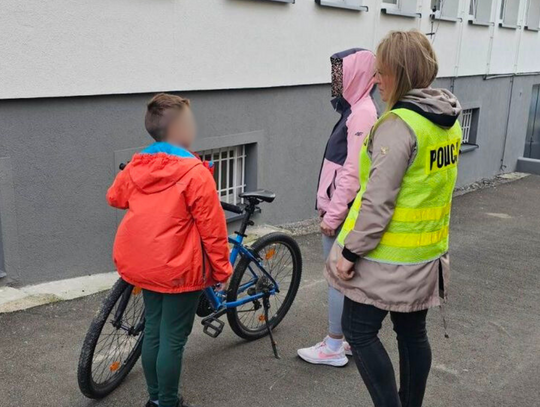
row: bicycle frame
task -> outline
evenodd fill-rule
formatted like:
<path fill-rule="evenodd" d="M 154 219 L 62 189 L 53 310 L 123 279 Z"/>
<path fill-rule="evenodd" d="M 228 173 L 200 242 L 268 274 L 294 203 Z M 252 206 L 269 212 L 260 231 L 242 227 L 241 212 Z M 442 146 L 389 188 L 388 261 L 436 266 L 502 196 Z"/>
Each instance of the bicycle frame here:
<path fill-rule="evenodd" d="M 254 264 L 272 283 L 274 287 L 268 292 L 272 295 L 279 291 L 279 286 L 273 277 L 267 272 L 262 264 L 262 261 L 255 256 L 254 253 L 244 246 L 243 243 L 247 226 L 251 224 L 250 219 L 255 210 L 255 206 L 248 206 L 241 225 L 240 232 L 236 232 L 236 236 L 228 238 L 229 243 L 233 245 L 230 257 L 231 264 L 234 265 L 240 255 L 250 260 L 248 268 L 253 278 L 247 283 L 243 285 L 239 288 L 238 293 L 244 292 L 253 286 L 257 284 L 259 277 L 250 265 Z M 215 311 L 235 308 L 250 302 L 256 301 L 264 297 L 264 293 L 258 293 L 254 295 L 248 295 L 239 300 L 232 302 L 227 302 L 225 292 L 221 290 L 217 290 L 213 287 L 209 287 L 204 290 L 206 296 Z"/>

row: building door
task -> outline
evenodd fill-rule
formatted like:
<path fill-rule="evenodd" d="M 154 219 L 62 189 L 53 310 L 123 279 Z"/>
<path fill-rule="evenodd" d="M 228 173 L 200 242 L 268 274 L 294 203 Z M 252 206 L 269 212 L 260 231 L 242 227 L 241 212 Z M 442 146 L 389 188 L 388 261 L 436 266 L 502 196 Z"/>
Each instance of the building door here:
<path fill-rule="evenodd" d="M 536 159 L 540 159 L 540 85 L 535 85 L 533 89 L 530 108 L 526 142 L 525 147 L 524 157 Z"/>

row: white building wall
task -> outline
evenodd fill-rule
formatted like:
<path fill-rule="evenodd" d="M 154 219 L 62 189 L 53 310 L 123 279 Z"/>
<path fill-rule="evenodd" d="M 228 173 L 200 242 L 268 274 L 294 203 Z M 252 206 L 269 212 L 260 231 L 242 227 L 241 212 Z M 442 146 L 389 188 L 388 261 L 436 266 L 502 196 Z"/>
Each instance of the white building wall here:
<path fill-rule="evenodd" d="M 515 73 L 517 69 L 518 54 L 521 50 L 519 45 L 523 29 L 516 29 L 500 28 L 499 24 L 503 22 L 500 19 L 501 0 L 497 0 L 494 12 L 494 17 L 495 27 L 492 28 L 493 34 L 491 58 L 488 70 L 488 74 L 498 74 Z M 522 28 L 525 8 L 526 0 L 521 0 L 520 3 L 518 26 Z M 540 51 L 536 56 L 540 58 Z"/>
<path fill-rule="evenodd" d="M 313 0 L 298 0 L 293 4 L 247 0 L 48 0 L 0 0 L 0 99 L 167 91 L 267 87 L 322 83 L 329 82 L 329 56 L 333 53 L 351 47 L 373 48 L 389 30 L 418 28 L 427 33 L 432 30 L 429 14 L 430 0 L 419 0 L 417 7 L 424 17 L 420 19 L 381 15 L 381 0 L 365 0 L 370 11 L 361 13 L 317 6 Z M 498 28 L 499 0 L 493 9 L 493 25 L 487 28 L 468 24 L 469 0 L 460 0 L 459 9 L 460 22 L 435 22 L 432 29 L 437 32 L 434 44 L 441 63 L 440 77 L 540 71 L 540 32 L 523 31 L 526 0 L 521 0 L 520 28 L 515 30 Z"/>
<path fill-rule="evenodd" d="M 533 31 L 524 31 L 521 40 L 517 72 L 536 72 L 540 71 L 540 33 Z"/>
<path fill-rule="evenodd" d="M 463 76 L 468 76 L 482 74 L 486 74 L 490 51 L 491 35 L 492 28 L 480 26 L 475 26 L 468 24 L 463 24 L 463 29 L 459 61 L 459 65 L 457 69 L 458 75 Z"/>

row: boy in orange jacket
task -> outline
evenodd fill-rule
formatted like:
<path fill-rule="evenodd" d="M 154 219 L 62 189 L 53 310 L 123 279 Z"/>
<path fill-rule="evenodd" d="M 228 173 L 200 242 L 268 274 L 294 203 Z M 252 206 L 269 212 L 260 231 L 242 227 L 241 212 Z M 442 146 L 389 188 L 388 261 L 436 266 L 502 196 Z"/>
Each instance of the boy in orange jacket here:
<path fill-rule="evenodd" d="M 156 142 L 135 156 L 123 171 L 119 173 L 107 194 L 108 203 L 114 207 L 128 210 L 118 229 L 114 245 L 114 262 L 123 280 L 143 289 L 146 323 L 142 354 L 142 362 L 150 398 L 146 407 L 177 407 L 188 406 L 178 394 L 183 351 L 192 328 L 199 298 L 203 289 L 218 283 L 226 283 L 232 273 L 229 254 L 225 216 L 220 204 L 211 172 L 189 149 L 195 137 L 195 123 L 188 100 L 174 95 L 158 94 L 149 102 L 144 125 Z"/>

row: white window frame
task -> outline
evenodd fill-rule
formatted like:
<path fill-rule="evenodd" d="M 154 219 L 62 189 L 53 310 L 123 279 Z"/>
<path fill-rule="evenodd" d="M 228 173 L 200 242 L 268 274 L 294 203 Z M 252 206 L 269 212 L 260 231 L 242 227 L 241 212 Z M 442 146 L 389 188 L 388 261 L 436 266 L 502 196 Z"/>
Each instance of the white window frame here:
<path fill-rule="evenodd" d="M 369 11 L 368 7 L 363 4 L 363 0 L 315 0 L 315 3 L 320 6 L 327 7 L 338 8 L 356 11 Z"/>
<path fill-rule="evenodd" d="M 517 29 L 518 27 L 520 7 L 521 5 L 521 0 L 501 0 L 498 12 L 499 26 L 503 28 Z"/>
<path fill-rule="evenodd" d="M 387 2 L 383 0 L 382 3 L 382 7 L 384 8 L 398 10 L 400 9 L 400 0 L 395 0 L 395 3 L 391 2 Z"/>
<path fill-rule="evenodd" d="M 476 10 L 477 0 L 469 0 L 469 8 L 468 6 L 469 12 L 469 21 L 474 21 L 474 20 L 476 17 Z"/>
<path fill-rule="evenodd" d="M 220 200 L 228 203 L 237 204 L 242 202 L 238 195 L 243 192 L 245 192 L 246 184 L 246 145 L 238 145 L 234 146 L 212 149 L 201 151 L 197 153 L 204 161 L 212 161 L 214 166 L 214 178 L 216 182 L 218 193 Z"/>
<path fill-rule="evenodd" d="M 525 24 L 525 29 L 532 31 L 540 31 L 540 0 L 528 0 L 527 3 L 526 15 Z"/>
<path fill-rule="evenodd" d="M 438 5 L 434 11 L 432 5 L 432 18 L 436 20 L 440 20 L 453 22 L 462 21 L 459 18 L 459 6 L 460 0 L 437 0 L 436 4 Z"/>
<path fill-rule="evenodd" d="M 493 19 L 492 14 L 495 1 L 493 0 L 470 0 L 469 7 L 469 22 L 474 25 L 489 26 L 493 23 Z M 473 13 L 471 13 L 471 8 L 473 8 Z"/>
<path fill-rule="evenodd" d="M 404 17 L 409 18 L 421 18 L 422 14 L 418 12 L 418 8 L 419 4 L 418 0 L 396 0 L 396 3 L 385 3 L 384 0 L 381 5 L 381 10 L 384 14 L 392 16 Z"/>

